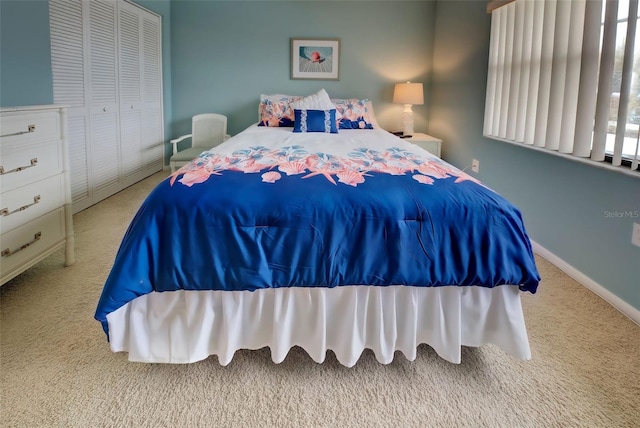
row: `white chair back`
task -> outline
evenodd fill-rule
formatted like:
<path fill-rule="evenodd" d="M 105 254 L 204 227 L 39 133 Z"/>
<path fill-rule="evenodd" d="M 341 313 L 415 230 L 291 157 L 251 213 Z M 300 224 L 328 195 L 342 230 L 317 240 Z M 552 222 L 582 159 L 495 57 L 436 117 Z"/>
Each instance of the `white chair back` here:
<path fill-rule="evenodd" d="M 192 147 L 196 147 L 211 148 L 223 142 L 225 138 L 227 127 L 227 117 L 221 114 L 210 113 L 206 114 L 199 114 L 192 117 Z"/>

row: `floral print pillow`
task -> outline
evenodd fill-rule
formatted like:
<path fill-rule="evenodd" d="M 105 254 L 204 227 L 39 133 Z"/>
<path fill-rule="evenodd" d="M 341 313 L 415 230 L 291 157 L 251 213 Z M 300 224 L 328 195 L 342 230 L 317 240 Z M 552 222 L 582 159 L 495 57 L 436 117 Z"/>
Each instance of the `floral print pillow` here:
<path fill-rule="evenodd" d="M 290 105 L 291 102 L 299 101 L 303 97 L 299 96 L 292 96 L 279 94 L 271 95 L 266 95 L 262 94 L 260 99 L 259 110 L 259 121 L 258 126 L 279 127 L 293 127 L 294 123 L 294 112 Z"/>
<path fill-rule="evenodd" d="M 339 120 L 339 129 L 374 129 L 372 118 L 370 116 L 369 107 L 370 103 L 368 99 L 332 99 L 332 100 L 341 116 Z"/>

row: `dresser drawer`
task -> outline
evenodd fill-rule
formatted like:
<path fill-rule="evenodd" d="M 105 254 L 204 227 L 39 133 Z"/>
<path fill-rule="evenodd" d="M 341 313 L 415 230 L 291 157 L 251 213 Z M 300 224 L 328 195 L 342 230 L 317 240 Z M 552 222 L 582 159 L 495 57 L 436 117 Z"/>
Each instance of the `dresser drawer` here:
<path fill-rule="evenodd" d="M 34 144 L 26 146 L 21 146 L 9 143 L 8 144 L 3 138 L 0 142 L 0 166 L 2 170 L 0 177 L 0 192 L 5 192 L 26 184 L 31 183 L 61 173 L 64 167 L 63 158 L 63 150 L 62 141 L 58 140 Z"/>
<path fill-rule="evenodd" d="M 0 235 L 0 250 L 2 253 L 0 259 L 0 277 L 11 276 L 12 271 L 20 267 L 31 260 L 35 261 L 41 255 L 64 241 L 65 235 L 65 219 L 64 208 L 60 208 L 33 221 Z"/>
<path fill-rule="evenodd" d="M 0 233 L 7 232 L 65 204 L 64 174 L 58 174 L 58 175 L 23 186 L 0 194 Z"/>
<path fill-rule="evenodd" d="M 35 143 L 59 139 L 61 138 L 60 119 L 60 115 L 58 111 L 36 112 L 27 113 L 23 112 L 5 112 L 0 118 L 0 139 L 3 145 L 8 144 L 18 145 L 28 143 Z"/>

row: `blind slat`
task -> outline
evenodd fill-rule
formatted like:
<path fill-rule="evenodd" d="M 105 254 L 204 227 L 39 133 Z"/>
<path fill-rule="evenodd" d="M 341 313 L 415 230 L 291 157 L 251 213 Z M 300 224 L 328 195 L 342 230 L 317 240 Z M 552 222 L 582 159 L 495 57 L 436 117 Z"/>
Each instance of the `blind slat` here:
<path fill-rule="evenodd" d="M 510 107 L 509 104 L 509 98 L 512 76 L 513 52 L 513 43 L 515 7 L 515 3 L 510 3 L 502 9 L 506 9 L 506 21 L 503 68 L 501 102 L 499 133 L 500 138 L 506 138 Z"/>
<path fill-rule="evenodd" d="M 528 100 L 529 94 L 530 66 L 523 66 L 520 71 L 519 84 L 518 109 L 516 119 L 517 126 L 515 136 L 515 141 L 524 142 L 526 129 Z M 522 36 L 521 59 L 522 63 L 527 63 L 531 57 L 532 42 L 533 36 L 533 15 L 532 10 L 534 6 L 534 2 L 527 2 L 523 3 L 519 2 L 516 5 L 516 13 L 521 15 L 520 21 L 522 28 Z"/>
<path fill-rule="evenodd" d="M 521 2 L 515 2 L 512 7 L 513 11 L 514 29 L 512 58 L 511 77 L 509 99 L 509 103 L 506 138 L 510 140 L 515 140 L 516 136 L 516 131 L 523 126 L 518 123 L 518 111 L 520 107 L 520 85 L 522 65 L 523 34 L 524 18 L 524 4 Z"/>
<path fill-rule="evenodd" d="M 525 129 L 525 144 L 533 145 L 535 141 L 536 124 L 540 74 L 540 67 L 542 55 L 542 37 L 544 17 L 545 2 L 539 1 L 538 2 L 524 2 L 529 5 L 533 3 L 533 14 L 532 41 L 530 67 L 529 88 L 527 101 L 527 115 Z"/>
<path fill-rule="evenodd" d="M 534 146 L 541 147 L 546 147 L 546 138 L 547 132 L 550 101 L 550 91 L 552 78 L 553 48 L 555 29 L 556 5 L 556 0 L 550 0 L 545 2 L 543 21 L 542 44 L 540 62 L 540 72 L 538 96 L 536 115 L 536 123 L 534 141 Z"/>
<path fill-rule="evenodd" d="M 559 0 L 556 4 L 555 28 L 552 49 L 553 53 L 553 57 L 551 69 L 551 79 L 548 117 L 546 130 L 545 147 L 551 150 L 559 150 L 563 113 L 564 90 L 567 83 L 567 70 L 569 35 L 569 26 L 572 2 Z"/>
<path fill-rule="evenodd" d="M 591 0 L 586 2 L 585 11 L 585 20 L 581 60 L 581 68 L 578 99 L 577 104 L 576 126 L 574 139 L 573 154 L 580 157 L 586 157 L 590 156 L 597 97 L 596 89 L 598 76 L 599 49 L 601 30 L 602 0 Z"/>
<path fill-rule="evenodd" d="M 493 132 L 493 121 L 496 85 L 497 76 L 499 41 L 499 14 L 492 14 L 491 23 L 490 49 L 489 58 L 489 65 L 487 81 L 487 89 L 485 105 L 484 135 L 491 135 Z"/>
<path fill-rule="evenodd" d="M 631 86 L 634 58 L 634 53 L 636 26 L 637 19 L 632 19 L 637 17 L 638 7 L 638 0 L 629 0 L 629 11 L 627 25 L 627 31 L 625 45 L 622 75 L 619 105 L 614 148 L 612 163 L 615 167 L 621 165 L 624 140 L 626 135 L 628 105 Z"/>
<path fill-rule="evenodd" d="M 494 99 L 492 135 L 499 135 L 501 115 L 502 92 L 503 86 L 502 84 L 504 72 L 505 51 L 506 39 L 506 10 L 503 8 L 499 8 L 495 13 L 498 21 L 499 35 L 497 47 L 498 53 L 498 61 L 496 69 L 496 85 Z"/>
<path fill-rule="evenodd" d="M 558 149 L 561 153 L 571 153 L 573 150 L 577 112 L 577 101 L 579 93 L 580 76 L 581 68 L 581 56 L 585 16 L 586 0 L 572 0 L 570 4 L 570 21 L 567 44 L 566 74 L 560 137 Z"/>
<path fill-rule="evenodd" d="M 596 113 L 594 127 L 594 133 L 591 157 L 592 160 L 601 161 L 605 159 L 605 150 L 610 108 L 610 103 L 611 85 L 614 68 L 615 54 L 615 45 L 617 25 L 618 2 L 615 0 L 608 0 L 606 4 L 605 19 L 603 33 L 602 49 L 597 94 Z"/>

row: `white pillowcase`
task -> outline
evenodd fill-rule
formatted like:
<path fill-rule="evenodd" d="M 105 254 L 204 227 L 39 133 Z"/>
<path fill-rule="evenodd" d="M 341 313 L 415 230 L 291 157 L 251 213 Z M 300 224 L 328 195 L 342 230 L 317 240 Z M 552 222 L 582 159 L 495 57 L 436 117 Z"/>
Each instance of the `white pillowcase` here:
<path fill-rule="evenodd" d="M 295 110 L 329 110 L 336 109 L 336 119 L 340 119 L 341 116 L 336 107 L 325 90 L 321 88 L 317 93 L 304 97 L 301 99 L 290 103 L 290 107 Z"/>

